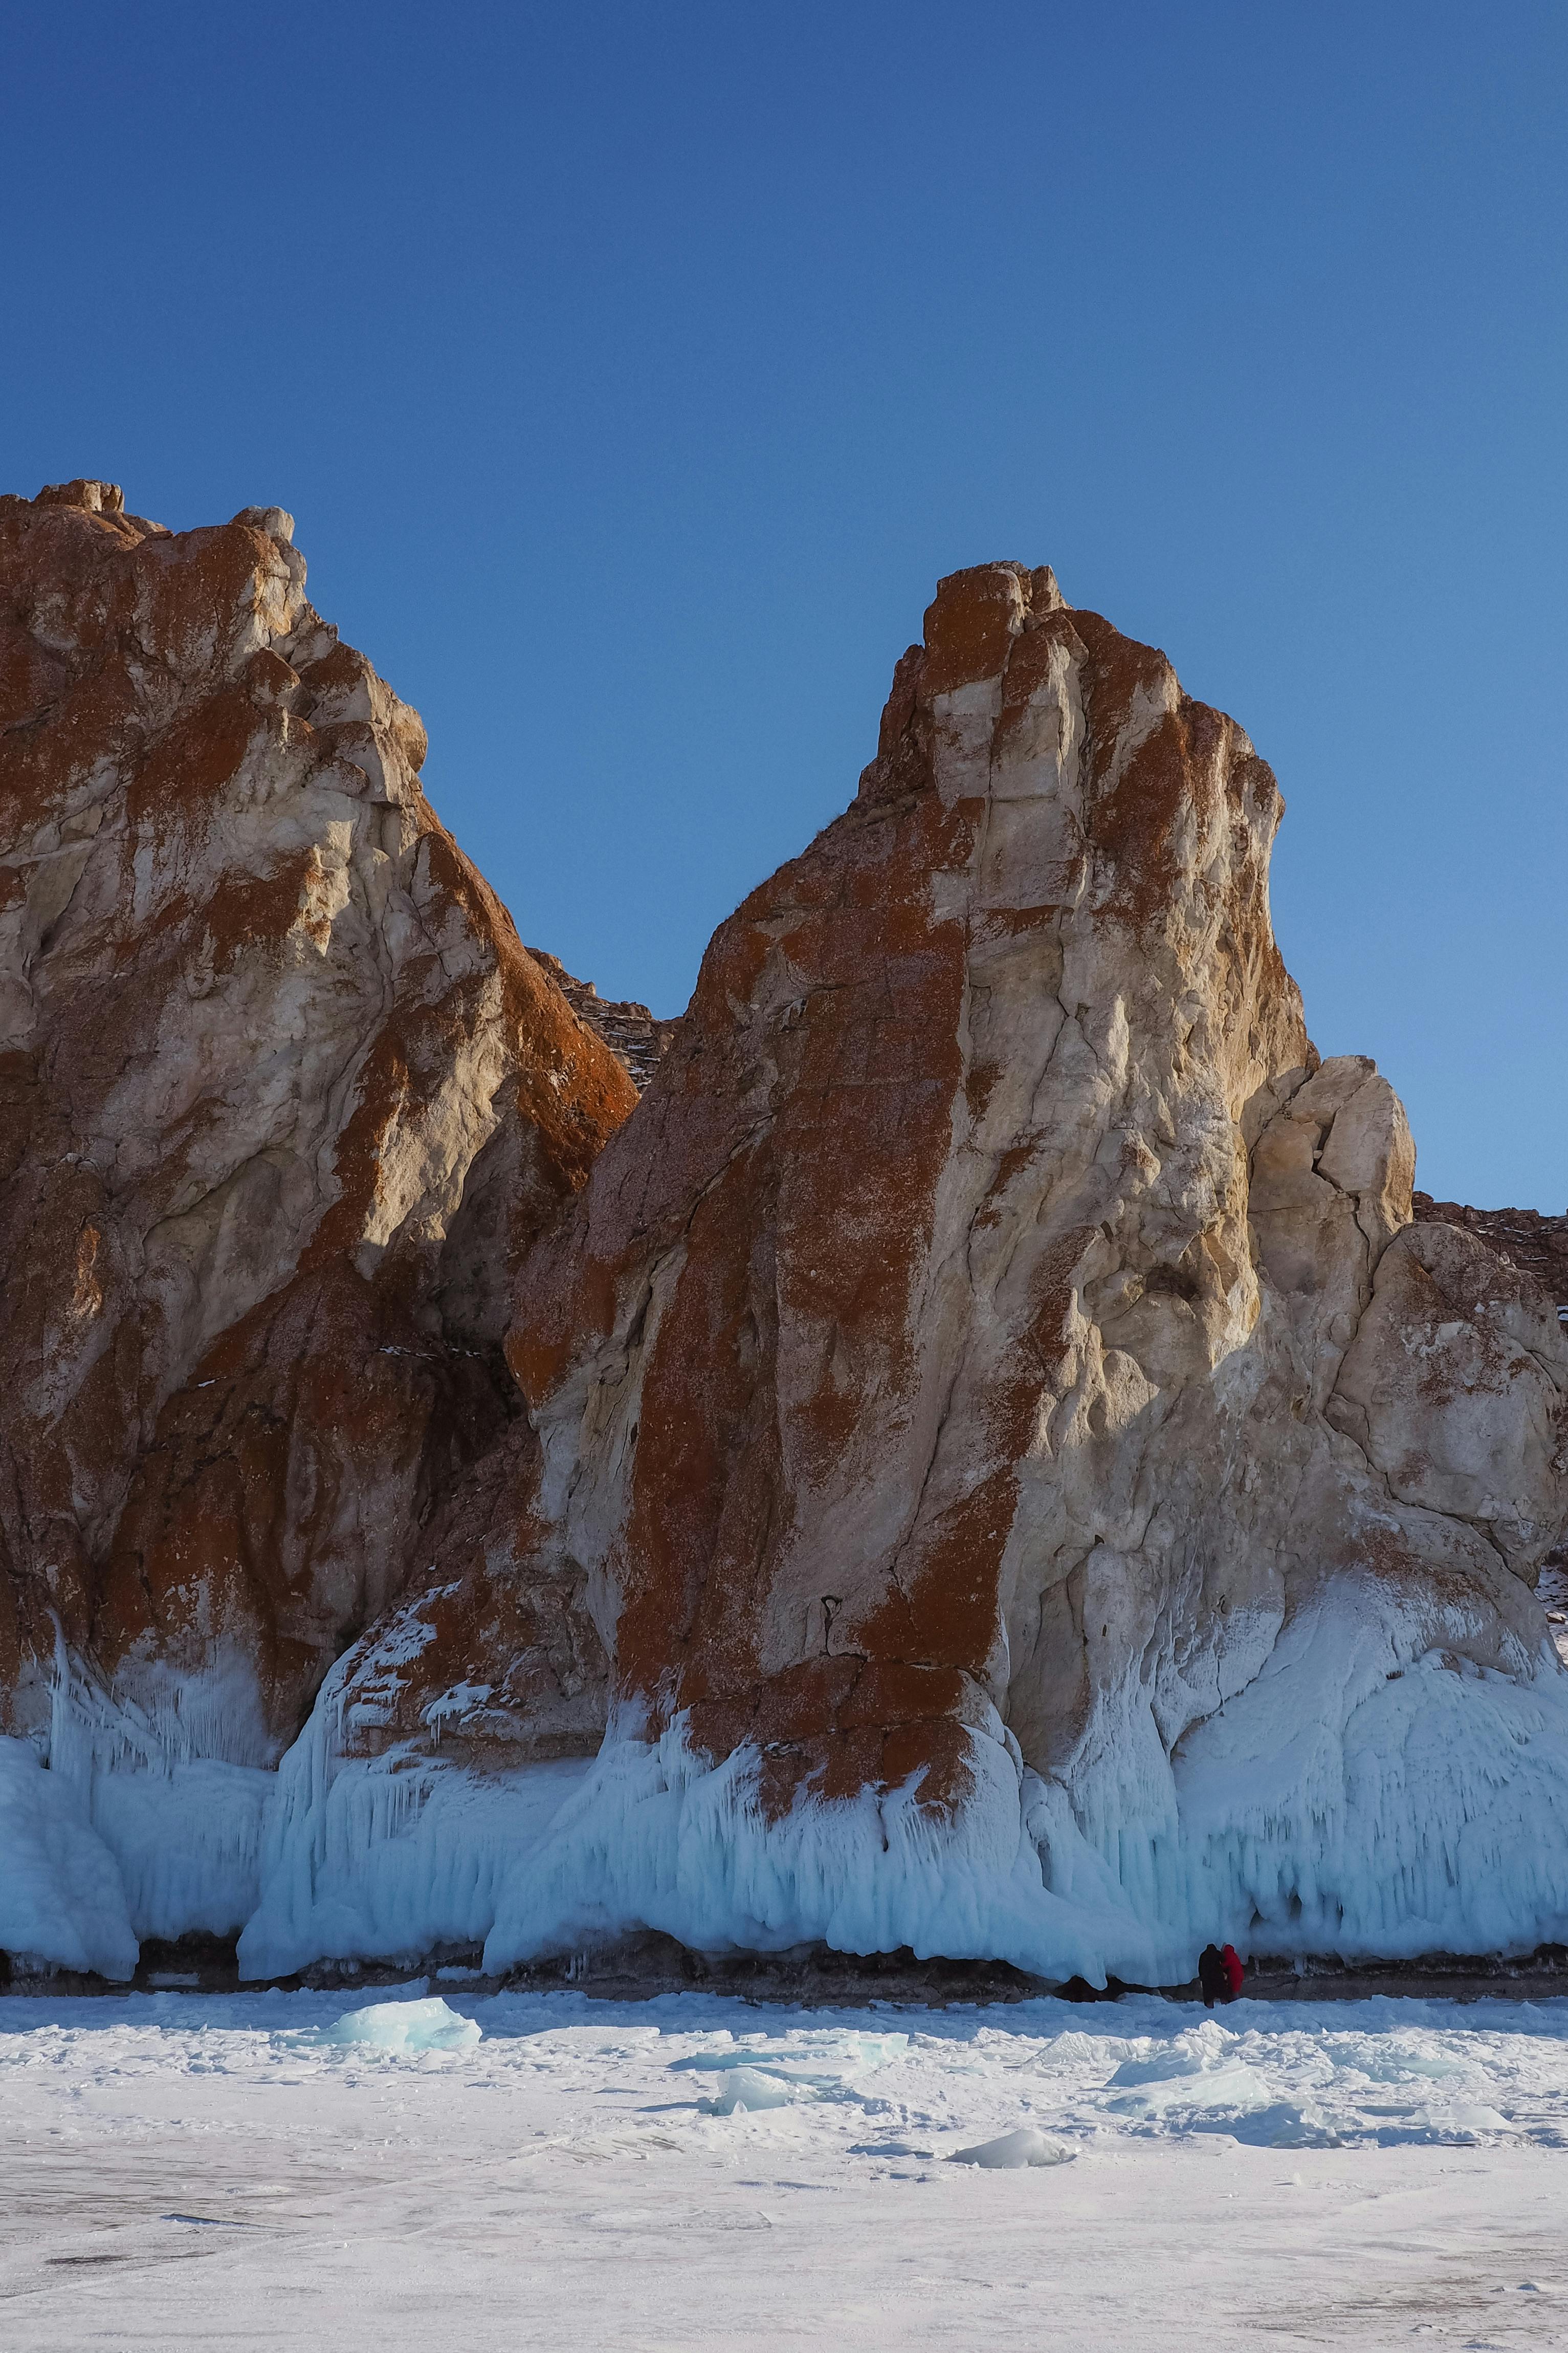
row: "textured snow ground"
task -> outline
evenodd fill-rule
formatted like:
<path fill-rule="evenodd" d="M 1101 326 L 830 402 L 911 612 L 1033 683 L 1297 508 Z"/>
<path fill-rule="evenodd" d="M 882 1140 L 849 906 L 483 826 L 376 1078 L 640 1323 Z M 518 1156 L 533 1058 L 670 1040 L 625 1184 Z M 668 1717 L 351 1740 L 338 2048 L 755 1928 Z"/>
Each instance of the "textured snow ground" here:
<path fill-rule="evenodd" d="M 450 1978 L 374 1999 L 448 2003 L 482 2038 L 435 2011 L 350 2026 L 346 1995 L 137 1996 L 0 2000 L 0 2347 L 36 2352 L 331 2346 L 334 2353 L 582 2348 L 595 2353 L 700 2353 L 700 2348 L 1093 2348 L 1095 2353 L 1236 2346 L 1568 2345 L 1568 2002 L 1240 2004 L 1216 2014 L 1143 1998 L 1077 2008 L 1053 2001 L 943 2011 L 773 2010 L 698 1994 L 614 2006 L 567 1993 L 468 2000 Z M 949 2161 L 1000 2139 L 1024 2166 Z"/>

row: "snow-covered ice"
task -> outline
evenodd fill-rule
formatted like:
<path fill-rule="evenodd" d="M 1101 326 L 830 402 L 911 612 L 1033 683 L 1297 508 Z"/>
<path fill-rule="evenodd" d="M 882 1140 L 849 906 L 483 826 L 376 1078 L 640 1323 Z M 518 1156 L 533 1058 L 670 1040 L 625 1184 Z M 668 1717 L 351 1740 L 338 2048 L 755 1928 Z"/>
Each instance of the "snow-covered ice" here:
<path fill-rule="evenodd" d="M 1216 2013 L 1143 1997 L 1079 2008 L 1052 2000 L 939 2011 L 773 2009 L 698 1993 L 614 2005 L 570 1992 L 468 1998 L 450 1978 L 363 1995 L 11 1997 L 0 2001 L 0 2157 L 7 2190 L 0 2267 L 0 2346 L 8 2353 L 169 2353 L 169 2348 L 333 2346 L 335 2353 L 589 2347 L 605 2353 L 687 2353 L 767 2346 L 971 2348 L 1023 2342 L 1123 2353 L 1215 2346 L 1562 2346 L 1568 2329 L 1568 2001 L 1240 2003 Z"/>
<path fill-rule="evenodd" d="M 747 2041 L 740 2051 L 730 2045 L 700 2050 L 672 2063 L 674 2068 L 720 2073 L 720 2088 L 700 2104 L 709 2114 L 731 2115 L 742 2107 L 748 2110 L 780 2106 L 843 2090 L 891 2056 L 901 2056 L 908 2048 L 908 2036 L 898 2033 L 872 2036 L 797 2031 L 778 2042 Z"/>

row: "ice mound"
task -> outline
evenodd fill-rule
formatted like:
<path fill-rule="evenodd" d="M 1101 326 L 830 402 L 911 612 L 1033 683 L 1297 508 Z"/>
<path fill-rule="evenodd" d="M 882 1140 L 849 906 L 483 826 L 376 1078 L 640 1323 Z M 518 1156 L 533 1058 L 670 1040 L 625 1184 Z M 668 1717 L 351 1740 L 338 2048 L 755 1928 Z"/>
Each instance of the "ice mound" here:
<path fill-rule="evenodd" d="M 748 2066 L 734 2066 L 724 2072 L 717 2094 L 696 2103 L 707 2114 L 722 2116 L 771 2109 L 818 2099 L 822 2094 L 811 2082 Z"/>
<path fill-rule="evenodd" d="M 907 2053 L 909 2035 L 900 2032 L 874 2035 L 830 2033 L 735 2044 L 691 2053 L 671 2063 L 672 2071 L 730 2070 L 741 2064 L 793 2080 L 808 2080 L 821 2089 L 872 2070 Z"/>
<path fill-rule="evenodd" d="M 1110 2082 L 1118 2088 L 1106 2105 L 1113 2111 L 1162 2118 L 1175 2110 L 1253 2110 L 1269 2106 L 1273 2095 L 1257 2071 L 1243 2061 L 1174 2051 L 1152 2059 L 1128 2061 L 1116 2070 Z"/>
<path fill-rule="evenodd" d="M 1101 2102 L 1105 2115 L 1143 2131 L 1223 2133 L 1258 2147 L 1338 2146 L 1340 2135 L 1310 2092 L 1287 2098 L 1237 2047 L 1242 2040 L 1210 2022 L 1148 2052 L 1123 2060 L 1109 2077 Z"/>
<path fill-rule="evenodd" d="M 672 2071 L 718 2072 L 723 2079 L 718 2094 L 697 2104 L 708 2113 L 723 2116 L 850 2094 L 858 2078 L 908 2052 L 907 2033 L 865 2034 L 804 2034 L 788 2040 L 733 2045 L 691 2053 L 671 2063 Z"/>
<path fill-rule="evenodd" d="M 1377 2000 L 1310 2029 L 1295 2010 L 1257 2005 L 1257 2021 L 1239 2032 L 1213 2021 L 1172 2032 L 1162 2023 L 1118 2046 L 1116 2038 L 1059 2037 L 1051 2044 L 1053 2058 L 1088 2073 L 1098 2054 L 1109 2069 L 1072 2119 L 1144 2137 L 1222 2134 L 1252 2147 L 1337 2147 L 1374 2141 L 1382 2145 L 1461 2144 L 1486 2135 L 1516 2135 L 1522 2126 L 1511 2115 L 1516 2062 L 1497 2067 L 1503 2041 L 1489 2033 L 1439 2031 L 1433 2005 Z M 1552 2019 L 1550 2002 L 1539 2015 L 1525 2006 L 1531 2036 L 1540 2033 L 1556 2097 L 1568 2092 L 1568 2060 L 1560 2055 L 1568 2019 Z"/>
<path fill-rule="evenodd" d="M 952 2152 L 950 2161 L 973 2165 L 988 2169 L 1016 2169 L 1029 2167 L 1047 2167 L 1069 2162 L 1075 2153 L 1031 2126 L 1024 2126 L 992 2140 Z"/>
<path fill-rule="evenodd" d="M 346 2012 L 321 2032 L 321 2041 L 333 2045 L 363 2045 L 411 2053 L 431 2051 L 459 2051 L 472 2048 L 482 2038 L 479 2023 L 453 2010 L 443 1999 L 438 1998 L 374 2004 Z"/>
<path fill-rule="evenodd" d="M 1439 2104 L 1429 2104 L 1415 2112 L 1415 2120 L 1432 2133 L 1467 2134 L 1487 2132 L 1511 2133 L 1515 2127 L 1500 2111 L 1485 2103 L 1461 2101 L 1444 2106 Z"/>

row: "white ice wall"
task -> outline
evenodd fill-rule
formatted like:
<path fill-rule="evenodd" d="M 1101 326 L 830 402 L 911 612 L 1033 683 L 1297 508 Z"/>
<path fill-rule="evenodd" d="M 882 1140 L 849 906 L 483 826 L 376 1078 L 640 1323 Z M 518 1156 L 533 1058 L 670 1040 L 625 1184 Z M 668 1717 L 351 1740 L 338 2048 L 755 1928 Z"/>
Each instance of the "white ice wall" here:
<path fill-rule="evenodd" d="M 341 1742 L 345 1660 L 329 1674 L 305 1730 L 283 1760 L 265 1831 L 259 1904 L 239 1941 L 240 1971 L 249 1978 L 287 1974 L 321 1957 L 420 1957 L 443 1944 L 479 1945 L 491 1929 L 500 1889 L 521 1867 L 561 1805 L 589 1769 L 584 1760 L 548 1762 L 483 1776 L 404 1746 L 373 1760 L 342 1757 Z"/>
<path fill-rule="evenodd" d="M 1344 1579 L 1290 1623 L 1260 1675 L 1166 1757 L 1153 1738 L 1098 1764 L 1071 1791 L 1020 1769 L 1002 1742 L 974 1736 L 975 1795 L 953 1824 L 922 1814 L 910 1789 L 763 1820 L 752 1799 L 753 1759 L 742 1753 L 713 1767 L 691 1757 L 677 1725 L 655 1743 L 619 1723 L 591 1768 L 531 1768 L 498 1785 L 401 1759 L 334 1767 L 324 1710 L 286 1762 L 262 1906 L 246 1938 L 247 1967 L 279 1970 L 317 1951 L 416 1951 L 440 1936 L 487 1937 L 486 1966 L 496 1970 L 646 1926 L 701 1949 L 778 1949 L 817 1939 L 844 1950 L 1000 1957 L 1052 1978 L 1184 1980 L 1210 1937 L 1230 1937 L 1244 1950 L 1364 1957 L 1523 1949 L 1568 1936 L 1568 1678 L 1547 1641 L 1509 1676 L 1417 1643 L 1413 1625 L 1377 1588 Z"/>
<path fill-rule="evenodd" d="M 134 1973 L 138 1948 L 116 1860 L 90 1825 L 75 1788 L 47 1769 L 30 1744 L 0 1737 L 0 1948 L 16 1958 L 123 1979 Z"/>
<path fill-rule="evenodd" d="M 1509 1675 L 1427 1647 L 1384 1589 L 1343 1579 L 1290 1620 L 1259 1676 L 1181 1742 L 1174 1758 L 1129 1733 L 1114 1760 L 1102 1749 L 1071 1789 L 1023 1770 L 1002 1740 L 973 1735 L 974 1796 L 952 1822 L 922 1812 L 911 1788 L 764 1820 L 754 1800 L 754 1758 L 742 1752 L 712 1767 L 690 1755 L 678 1725 L 655 1742 L 621 1721 L 597 1757 L 485 1774 L 405 1747 L 371 1761 L 342 1756 L 340 1667 L 278 1774 L 141 1746 L 62 1679 L 53 1771 L 21 1742 L 0 1743 L 0 1947 L 122 1977 L 134 1966 L 136 1938 L 246 1924 L 239 1951 L 247 1976 L 283 1975 L 322 1957 L 417 1958 L 440 1944 L 484 1944 L 491 1970 L 649 1926 L 699 1949 L 778 1949 L 819 1940 L 842 1950 L 998 1957 L 1046 1977 L 1172 1983 L 1190 1976 L 1202 1944 L 1228 1936 L 1243 1950 L 1364 1957 L 1521 1950 L 1568 1938 L 1568 1674 L 1547 1639 Z"/>

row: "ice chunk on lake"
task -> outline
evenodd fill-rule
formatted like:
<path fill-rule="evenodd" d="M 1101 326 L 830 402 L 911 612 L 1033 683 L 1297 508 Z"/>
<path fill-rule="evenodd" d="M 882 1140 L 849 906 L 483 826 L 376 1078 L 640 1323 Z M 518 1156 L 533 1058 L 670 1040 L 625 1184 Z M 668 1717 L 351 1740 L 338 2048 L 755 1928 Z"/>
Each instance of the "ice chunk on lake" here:
<path fill-rule="evenodd" d="M 1199 2060 L 1188 2052 L 1123 2063 L 1109 2079 L 1113 2091 L 1106 2105 L 1111 2111 L 1161 2119 L 1173 2111 L 1247 2111 L 1268 2107 L 1275 2097 L 1255 2069 L 1240 2060 Z"/>
<path fill-rule="evenodd" d="M 992 2140 L 952 2152 L 950 2161 L 992 2169 L 1014 2169 L 1030 2167 L 1047 2167 L 1069 2162 L 1075 2153 L 1031 2126 L 1024 2126 Z"/>
<path fill-rule="evenodd" d="M 458 2051 L 473 2048 L 482 2037 L 479 2023 L 455 2011 L 440 1998 L 373 2004 L 344 2013 L 321 2031 L 321 2041 L 336 2045 L 365 2045 L 397 2052 Z"/>
<path fill-rule="evenodd" d="M 1508 2118 L 1496 2108 L 1485 2103 L 1458 2101 L 1447 2105 L 1433 2105 L 1416 2112 L 1420 2122 L 1436 2134 L 1510 2133 L 1515 2129 Z"/>
<path fill-rule="evenodd" d="M 784 2041 L 733 2043 L 691 2053 L 671 2063 L 672 2069 L 728 2073 L 739 2069 L 775 2078 L 817 2094 L 846 2088 L 854 2079 L 907 2054 L 909 2036 L 901 2032 L 870 2035 L 833 2032 L 804 2033 Z"/>
<path fill-rule="evenodd" d="M 907 2053 L 908 2034 L 864 2035 L 830 2031 L 798 2034 L 783 2041 L 734 2043 L 728 2040 L 718 2047 L 689 2053 L 671 2063 L 672 2070 L 721 2073 L 724 2080 L 718 2094 L 697 2104 L 709 2114 L 728 2116 L 743 2107 L 747 2112 L 850 2093 L 858 2078 Z"/>
<path fill-rule="evenodd" d="M 727 2116 L 736 2113 L 774 2109 L 796 2103 L 813 2101 L 822 2096 L 818 2088 L 811 2084 L 747 2066 L 731 2066 L 721 2076 L 720 2090 L 714 2096 L 699 2101 L 697 2105 L 709 2115 Z"/>

